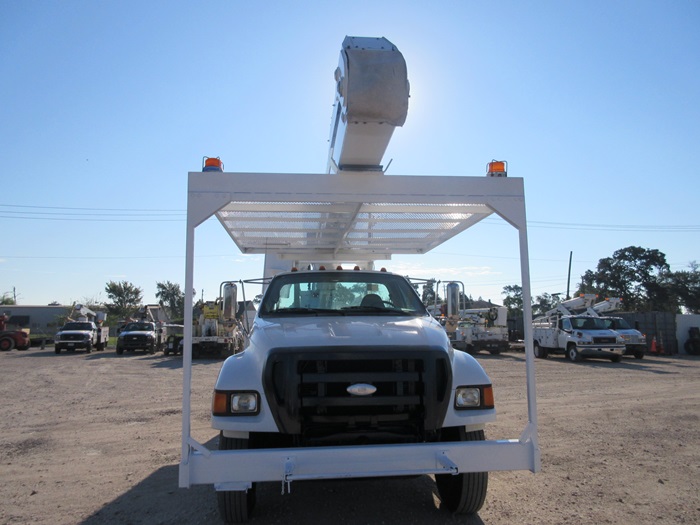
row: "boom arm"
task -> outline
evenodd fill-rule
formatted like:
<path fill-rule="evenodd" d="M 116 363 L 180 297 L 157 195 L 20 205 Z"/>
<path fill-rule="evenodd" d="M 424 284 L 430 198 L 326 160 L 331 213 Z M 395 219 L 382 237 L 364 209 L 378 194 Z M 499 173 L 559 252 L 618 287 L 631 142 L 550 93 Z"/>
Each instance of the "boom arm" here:
<path fill-rule="evenodd" d="M 328 164 L 328 173 L 343 171 L 384 171 L 380 164 L 395 128 L 404 124 L 408 109 L 409 87 L 406 64 L 402 55 L 394 45 L 385 38 L 347 37 L 343 41 L 339 66 L 335 71 L 336 93 L 331 131 Z"/>
<path fill-rule="evenodd" d="M 622 298 L 607 298 L 606 300 L 598 303 L 588 310 L 591 315 L 596 315 L 607 312 L 611 312 L 619 309 L 622 302 Z"/>
<path fill-rule="evenodd" d="M 565 315 L 572 315 L 576 311 L 586 310 L 591 307 L 596 297 L 596 294 L 581 294 L 580 296 L 564 301 L 551 310 L 546 313 L 546 316 L 550 316 L 559 313 Z"/>

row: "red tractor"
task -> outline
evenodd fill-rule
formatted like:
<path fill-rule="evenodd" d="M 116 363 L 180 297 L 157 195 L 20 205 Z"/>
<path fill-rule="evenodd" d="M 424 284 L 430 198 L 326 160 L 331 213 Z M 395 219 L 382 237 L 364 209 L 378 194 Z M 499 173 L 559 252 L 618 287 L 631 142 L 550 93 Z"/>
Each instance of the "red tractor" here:
<path fill-rule="evenodd" d="M 8 319 L 6 315 L 0 313 L 0 351 L 8 351 L 16 348 L 19 350 L 27 350 L 30 346 L 30 341 L 29 336 L 26 332 L 19 330 L 6 330 L 6 323 Z"/>

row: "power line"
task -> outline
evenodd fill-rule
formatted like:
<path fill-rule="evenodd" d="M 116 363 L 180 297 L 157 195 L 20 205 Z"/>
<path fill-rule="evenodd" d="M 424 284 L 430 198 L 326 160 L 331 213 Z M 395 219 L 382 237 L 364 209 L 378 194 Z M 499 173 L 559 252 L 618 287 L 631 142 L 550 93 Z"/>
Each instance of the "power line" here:
<path fill-rule="evenodd" d="M 17 216 L 0 215 L 0 218 L 44 220 L 70 220 L 77 221 L 87 219 L 99 221 L 130 222 L 130 220 L 122 217 L 141 217 L 144 222 L 185 221 L 186 210 L 180 209 L 106 208 L 43 206 L 4 204 L 0 203 L 0 207 L 31 210 L 63 210 L 75 212 L 92 212 L 90 213 L 62 213 L 39 211 L 25 211 L 1 210 L 6 214 L 17 214 Z M 529 228 L 593 231 L 646 232 L 667 233 L 671 232 L 692 233 L 700 231 L 700 225 L 641 225 L 574 223 L 529 220 L 527 223 Z M 485 224 L 500 225 L 506 225 L 502 220 L 491 217 L 484 220 Z M 155 218 L 165 216 L 181 216 L 181 219 L 165 219 Z M 116 217 L 121 217 L 117 219 L 102 219 L 102 217 Z M 70 215 L 77 218 L 69 218 L 64 215 Z M 63 217 L 53 217 L 59 214 Z"/>

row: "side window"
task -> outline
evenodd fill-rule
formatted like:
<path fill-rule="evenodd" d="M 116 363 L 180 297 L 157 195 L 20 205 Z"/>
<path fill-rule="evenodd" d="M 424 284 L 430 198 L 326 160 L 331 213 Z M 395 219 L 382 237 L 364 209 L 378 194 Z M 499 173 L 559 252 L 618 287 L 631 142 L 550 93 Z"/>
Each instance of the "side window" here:
<path fill-rule="evenodd" d="M 560 320 L 560 327 L 564 330 L 572 330 L 572 327 L 570 319 L 566 318 Z"/>

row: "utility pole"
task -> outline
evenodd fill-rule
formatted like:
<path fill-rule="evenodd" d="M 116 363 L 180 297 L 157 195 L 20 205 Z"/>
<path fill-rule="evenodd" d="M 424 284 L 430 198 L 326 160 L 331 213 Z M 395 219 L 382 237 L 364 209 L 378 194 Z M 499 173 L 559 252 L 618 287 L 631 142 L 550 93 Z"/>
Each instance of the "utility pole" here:
<path fill-rule="evenodd" d="M 573 251 L 570 251 L 567 282 L 566 300 L 568 300 L 571 298 L 570 295 L 570 279 L 571 273 L 572 255 Z"/>

